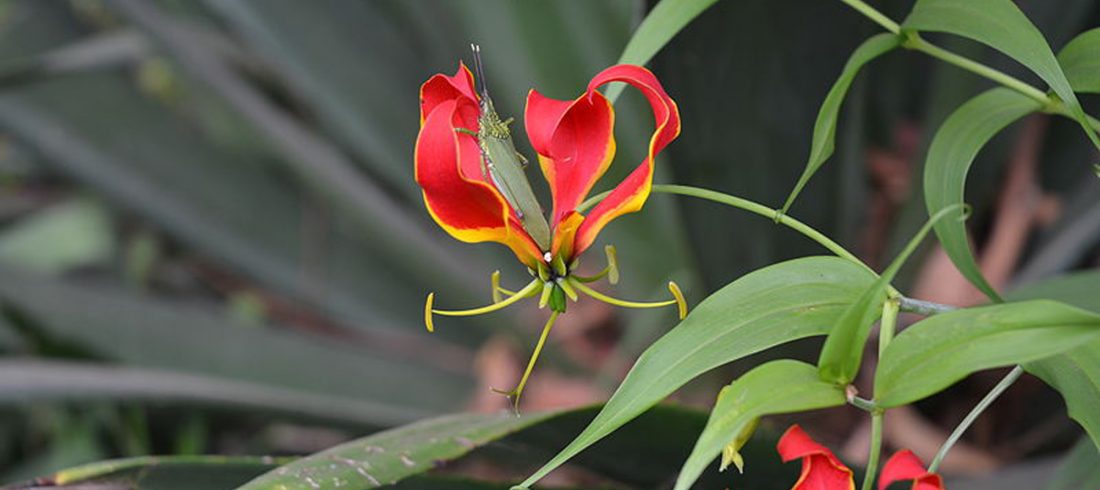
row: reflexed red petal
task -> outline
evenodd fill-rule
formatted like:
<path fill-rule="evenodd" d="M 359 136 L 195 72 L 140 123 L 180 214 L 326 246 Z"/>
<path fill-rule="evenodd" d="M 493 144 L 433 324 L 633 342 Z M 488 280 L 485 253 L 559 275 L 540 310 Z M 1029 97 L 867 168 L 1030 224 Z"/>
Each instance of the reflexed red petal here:
<path fill-rule="evenodd" d="M 420 88 L 420 120 L 422 126 L 427 116 L 440 104 L 447 101 L 462 99 L 473 102 L 476 110 L 478 99 L 474 86 L 473 75 L 467 67 L 461 63 L 454 76 L 448 76 L 441 74 L 437 74 L 428 79 Z M 472 129 L 477 130 L 476 124 Z"/>
<path fill-rule="evenodd" d="M 937 474 L 928 472 L 918 457 L 909 450 L 903 450 L 894 454 L 884 465 L 878 486 L 879 490 L 885 490 L 888 486 L 897 481 L 914 480 L 912 490 L 944 490 L 944 485 L 941 477 Z"/>
<path fill-rule="evenodd" d="M 444 230 L 457 239 L 468 242 L 496 241 L 509 246 L 521 262 L 533 267 L 540 258 L 539 249 L 517 221 L 501 195 L 492 185 L 480 179 L 468 177 L 472 171 L 478 177 L 481 153 L 475 137 L 457 133 L 454 129 L 468 122 L 470 102 L 460 95 L 455 99 L 437 103 L 423 122 L 415 149 L 415 179 L 422 189 L 425 202 L 431 216 Z"/>
<path fill-rule="evenodd" d="M 653 172 L 653 158 L 680 133 L 680 118 L 676 104 L 667 94 L 654 75 L 644 68 L 632 65 L 618 65 L 609 68 L 594 77 L 588 87 L 587 95 L 591 100 L 598 97 L 596 89 L 604 84 L 616 81 L 625 82 L 640 90 L 649 102 L 654 115 L 655 129 L 650 139 L 647 155 L 635 170 L 589 213 L 577 233 L 574 248 L 576 254 L 580 254 L 594 241 L 597 234 L 609 222 L 619 216 L 641 209 L 650 192 Z"/>
<path fill-rule="evenodd" d="M 557 226 L 564 216 L 573 211 L 586 197 L 598 179 L 603 175 L 610 164 L 615 152 L 615 144 L 613 136 L 614 112 L 608 100 L 597 92 L 590 97 L 584 95 L 572 101 L 560 101 L 543 96 L 533 89 L 528 95 L 525 116 L 526 131 L 533 147 L 539 155 L 540 166 L 549 184 L 553 200 L 553 210 L 551 216 L 551 226 Z"/>
<path fill-rule="evenodd" d="M 802 458 L 802 468 L 799 480 L 793 485 L 792 490 L 854 490 L 852 471 L 840 462 L 830 450 L 819 444 L 811 438 L 797 425 L 792 425 L 783 435 L 776 447 L 783 461 L 788 462 Z"/>

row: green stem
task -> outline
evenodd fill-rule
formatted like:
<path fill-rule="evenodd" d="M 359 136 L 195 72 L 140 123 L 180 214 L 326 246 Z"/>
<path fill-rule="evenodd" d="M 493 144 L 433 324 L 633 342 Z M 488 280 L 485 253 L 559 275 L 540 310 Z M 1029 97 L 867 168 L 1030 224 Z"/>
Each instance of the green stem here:
<path fill-rule="evenodd" d="M 872 413 L 871 446 L 867 464 L 867 468 L 861 488 L 861 490 L 872 490 L 874 479 L 876 475 L 882 448 L 882 439 L 883 411 L 877 410 Z"/>
<path fill-rule="evenodd" d="M 870 268 L 853 254 L 820 232 L 796 219 L 781 213 L 777 210 L 749 200 L 715 191 L 688 186 L 678 185 L 652 185 L 652 191 L 658 193 L 676 194 L 704 199 L 738 208 L 776 221 L 781 224 L 795 230 L 818 243 L 836 255 L 859 265 L 873 272 Z M 595 197 L 602 199 L 603 195 Z"/>
<path fill-rule="evenodd" d="M 954 430 L 938 451 L 928 468 L 928 472 L 936 472 L 949 450 L 958 442 L 962 435 L 985 410 L 1023 374 L 1023 367 L 1016 366 L 973 408 Z"/>
<path fill-rule="evenodd" d="M 1045 109 L 1056 111 L 1058 107 L 1062 105 L 1060 101 L 1052 99 L 1044 92 L 1020 80 L 1005 73 L 983 64 L 944 49 L 926 41 L 914 33 L 909 35 L 903 44 L 906 48 L 922 52 L 948 63 L 989 79 L 1039 102 Z"/>
<path fill-rule="evenodd" d="M 1038 102 L 1045 112 L 1064 116 L 1079 122 L 1091 142 L 1100 150 L 1100 138 L 1096 133 L 1100 128 L 1093 119 L 1081 110 L 1071 111 L 1062 100 L 1056 97 L 1051 97 L 1045 92 L 1019 79 L 981 63 L 946 50 L 924 40 L 915 32 L 902 32 L 900 25 L 861 0 L 840 0 L 890 32 L 905 37 L 901 46 L 911 50 L 919 51 L 998 83 Z"/>
<path fill-rule="evenodd" d="M 869 5 L 860 0 L 842 0 L 843 2 L 878 24 L 891 33 L 900 34 L 900 28 L 899 24 Z"/>
<path fill-rule="evenodd" d="M 898 298 L 900 310 L 911 313 L 927 316 L 955 311 L 959 307 L 905 297 Z"/>

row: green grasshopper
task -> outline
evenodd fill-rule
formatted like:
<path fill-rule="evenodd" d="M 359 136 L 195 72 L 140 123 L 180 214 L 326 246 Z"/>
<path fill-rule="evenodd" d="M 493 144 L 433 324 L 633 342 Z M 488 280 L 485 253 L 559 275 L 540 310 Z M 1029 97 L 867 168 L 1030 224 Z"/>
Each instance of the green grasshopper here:
<path fill-rule="evenodd" d="M 543 251 L 550 250 L 550 230 L 542 209 L 535 196 L 524 171 L 528 161 L 516 149 L 508 126 L 514 122 L 514 118 L 501 119 L 495 110 L 486 85 L 480 53 L 480 46 L 472 44 L 476 75 L 481 85 L 479 127 L 477 133 L 463 128 L 456 130 L 477 137 L 483 158 L 481 169 L 483 177 L 489 178 L 495 187 L 499 190 L 522 223 L 525 229 Z"/>

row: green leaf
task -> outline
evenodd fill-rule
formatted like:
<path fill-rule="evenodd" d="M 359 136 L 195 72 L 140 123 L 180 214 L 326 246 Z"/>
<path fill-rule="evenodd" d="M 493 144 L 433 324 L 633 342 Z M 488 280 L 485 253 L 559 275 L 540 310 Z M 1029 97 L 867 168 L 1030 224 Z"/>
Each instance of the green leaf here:
<path fill-rule="evenodd" d="M 165 489 L 230 488 L 294 458 L 281 458 L 250 456 L 187 455 L 183 456 L 146 456 L 95 462 L 62 470 L 38 480 L 51 486 L 67 486 L 85 482 L 96 482 L 101 484 L 113 482 L 125 482 L 128 488 L 154 489 L 159 490 Z"/>
<path fill-rule="evenodd" d="M 881 275 L 844 312 L 838 320 L 836 326 L 830 331 L 822 349 L 818 363 L 821 379 L 845 386 L 854 379 L 861 363 L 865 344 L 870 334 L 871 326 L 879 316 L 882 307 L 887 298 L 887 291 L 896 274 L 926 236 L 933 226 L 962 205 L 956 205 L 942 209 L 929 219 Z"/>
<path fill-rule="evenodd" d="M 74 199 L 51 206 L 29 216 L 6 228 L 0 236 L 0 259 L 30 269 L 47 273 L 59 273 L 74 267 L 106 263 L 110 258 L 115 246 L 111 220 L 105 209 L 91 200 Z"/>
<path fill-rule="evenodd" d="M 1069 110 L 1069 115 L 1078 121 L 1096 146 L 1100 148 L 1100 140 L 1090 128 L 1089 123 L 1070 83 L 1042 34 L 1011 0 L 918 0 L 901 27 L 921 31 L 944 32 L 968 38 L 987 45 L 1007 55 L 1031 70 L 1047 83 Z"/>
<path fill-rule="evenodd" d="M 925 165 L 924 180 L 924 195 L 929 215 L 933 215 L 951 206 L 963 203 L 966 176 L 978 152 L 995 135 L 1009 124 L 1040 108 L 1037 102 L 1006 88 L 995 88 L 975 97 L 958 108 L 944 123 L 937 132 L 931 144 Z M 974 285 L 995 301 L 1001 301 L 1000 296 L 982 275 L 970 248 L 964 223 L 956 219 L 946 219 L 933 226 L 937 236 L 945 251 L 960 272 Z"/>
<path fill-rule="evenodd" d="M 1100 453 L 1095 445 L 1087 439 L 1082 438 L 1067 454 L 1055 472 L 1055 476 L 1044 489 L 1049 490 L 1070 490 L 1096 488 L 1100 488 Z"/>
<path fill-rule="evenodd" d="M 810 155 L 805 169 L 784 204 L 782 212 L 787 212 L 803 188 L 814 174 L 834 152 L 837 121 L 841 105 L 854 79 L 864 65 L 899 46 L 901 38 L 892 34 L 885 33 L 873 36 L 862 43 L 851 55 L 838 78 L 828 93 L 820 108 L 814 126 Z"/>
<path fill-rule="evenodd" d="M 238 488 L 242 490 L 275 488 L 313 490 L 319 485 L 342 486 L 355 481 L 355 488 L 367 488 L 395 482 L 409 476 L 427 471 L 438 462 L 457 458 L 488 442 L 547 420 L 564 412 L 552 411 L 518 417 L 510 413 L 484 414 L 463 414 L 438 418 L 383 432 L 343 444 L 299 460 L 257 478 Z"/>
<path fill-rule="evenodd" d="M 52 402 L 86 403 L 93 400 L 135 400 L 194 405 L 290 415 L 313 421 L 322 420 L 362 426 L 376 427 L 382 423 L 406 420 L 396 410 L 387 410 L 384 406 L 342 395 L 329 395 L 275 386 L 269 384 L 236 380 L 231 377 L 177 372 L 168 370 L 106 365 L 101 363 L 69 362 L 45 360 L 0 359 L 0 405 Z"/>
<path fill-rule="evenodd" d="M 975 371 L 1028 362 L 1046 358 L 1100 338 L 1100 315 L 1050 300 L 1029 301 L 958 310 L 933 316 L 911 326 L 896 337 L 883 354 L 875 378 L 875 400 L 881 407 L 893 407 L 909 403 L 937 392 Z"/>
<path fill-rule="evenodd" d="M 649 13 L 634 33 L 619 59 L 620 64 L 644 65 L 678 33 L 705 10 L 715 4 L 718 0 L 662 0 Z M 606 95 L 613 103 L 622 92 L 624 88 L 620 83 L 608 88 Z"/>
<path fill-rule="evenodd" d="M 1100 56 L 1096 55 L 1100 52 L 1100 28 L 1094 28 L 1079 35 L 1068 43 L 1060 52 L 1057 58 L 1073 90 L 1084 93 L 1100 93 Z"/>
<path fill-rule="evenodd" d="M 1057 355 L 1024 364 L 1025 370 L 1040 378 L 1059 392 L 1064 399 L 1070 416 L 1083 426 L 1096 446 L 1100 449 L 1100 411 L 1095 410 L 1100 404 L 1100 341 L 1094 341 Z M 1053 299 L 1095 312 L 1100 313 L 1100 296 L 1096 292 L 1100 287 L 1100 272 L 1085 272 L 1063 276 L 1031 285 L 1013 292 L 1009 297 L 1013 300 L 1040 298 Z"/>
<path fill-rule="evenodd" d="M 83 283 L 40 276 L 8 267 L 0 267 L 0 304 L 46 344 L 53 343 L 98 358 L 143 367 L 274 388 L 274 393 L 322 395 L 306 403 L 330 403 L 334 412 L 358 410 L 357 423 L 372 420 L 378 425 L 402 423 L 451 410 L 456 401 L 468 395 L 471 384 L 468 377 L 452 368 L 400 356 L 394 345 L 381 338 L 371 343 L 320 338 L 282 329 L 242 325 L 212 311 L 176 305 L 100 284 L 90 287 Z M 430 358 L 436 354 L 420 353 Z"/>
<path fill-rule="evenodd" d="M 758 366 L 722 389 L 709 419 L 692 452 L 682 469 L 675 486 L 675 490 L 685 490 L 691 487 L 705 468 L 723 450 L 721 449 L 747 430 L 751 430 L 757 419 L 766 415 L 797 412 L 843 405 L 846 400 L 843 387 L 819 379 L 815 366 L 798 361 L 783 359 L 769 362 Z"/>
<path fill-rule="evenodd" d="M 836 257 L 808 257 L 776 264 L 748 274 L 718 291 L 702 302 L 683 321 L 644 352 L 604 408 L 576 439 L 521 485 L 528 486 L 655 404 L 692 379 L 718 366 L 788 341 L 826 333 L 846 307 L 873 281 L 873 275 L 860 266 Z"/>

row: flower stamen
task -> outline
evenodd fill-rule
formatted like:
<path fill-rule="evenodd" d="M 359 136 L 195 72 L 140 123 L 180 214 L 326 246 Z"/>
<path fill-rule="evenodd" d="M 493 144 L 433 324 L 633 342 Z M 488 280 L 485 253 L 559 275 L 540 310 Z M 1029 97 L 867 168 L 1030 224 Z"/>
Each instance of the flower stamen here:
<path fill-rule="evenodd" d="M 425 309 L 427 320 L 430 324 L 430 313 L 446 316 L 474 316 L 493 312 L 501 310 L 525 298 L 541 289 L 545 284 L 541 281 L 536 279 L 532 281 L 519 291 L 502 301 L 478 308 L 463 310 L 438 310 L 432 308 L 432 302 L 434 297 L 434 293 L 429 294 L 427 304 Z"/>
<path fill-rule="evenodd" d="M 607 266 L 598 273 L 592 276 L 587 276 L 573 275 L 576 279 L 582 282 L 589 283 L 594 282 L 606 276 L 608 277 L 608 282 L 613 285 L 617 284 L 619 280 L 619 270 L 617 264 L 617 251 L 613 245 L 605 245 L 605 254 L 607 258 Z"/>
<path fill-rule="evenodd" d="M 680 289 L 675 286 L 674 299 L 656 302 L 640 302 L 624 300 L 612 297 L 595 290 L 575 278 L 571 277 L 567 281 L 576 289 L 597 300 L 617 306 L 628 308 L 656 308 L 668 306 L 675 304 L 679 306 L 678 310 L 681 320 L 686 315 L 687 307 L 682 295 L 676 295 L 675 291 Z M 670 283 L 670 290 L 673 290 L 674 283 Z"/>
<path fill-rule="evenodd" d="M 530 375 L 531 374 L 547 338 L 560 313 L 557 311 L 552 311 L 550 316 L 543 328 L 539 339 L 531 356 L 524 372 L 519 382 L 516 387 L 509 391 L 505 391 L 491 388 L 492 391 L 507 396 L 513 403 L 513 409 L 517 415 L 521 396 Z M 548 287 L 543 290 L 551 289 Z"/>

